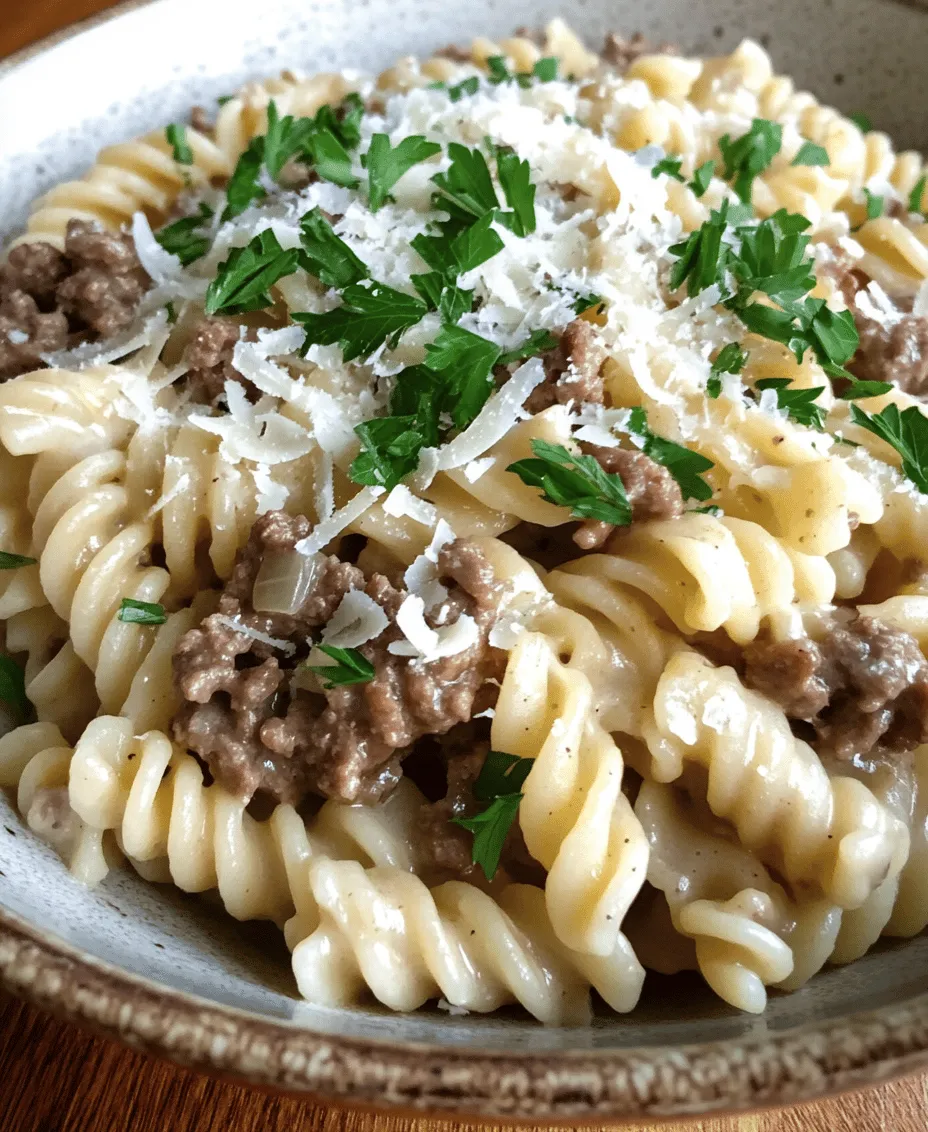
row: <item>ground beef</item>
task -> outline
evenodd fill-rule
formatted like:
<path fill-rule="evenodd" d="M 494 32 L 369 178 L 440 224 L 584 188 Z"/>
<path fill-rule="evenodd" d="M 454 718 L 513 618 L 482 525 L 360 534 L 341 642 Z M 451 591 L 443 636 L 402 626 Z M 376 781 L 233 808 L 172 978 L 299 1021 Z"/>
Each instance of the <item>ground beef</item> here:
<path fill-rule="evenodd" d="M 683 514 L 683 497 L 678 483 L 667 469 L 640 451 L 583 444 L 582 449 L 585 454 L 592 455 L 606 472 L 618 474 L 622 480 L 632 511 L 632 521 L 676 518 Z M 611 524 L 590 519 L 579 527 L 573 537 L 574 542 L 585 551 L 601 547 L 614 529 Z"/>
<path fill-rule="evenodd" d="M 274 800 L 295 803 L 310 793 L 343 801 L 373 803 L 387 794 L 398 781 L 403 754 L 423 735 L 441 734 L 491 705 L 505 657 L 486 641 L 499 599 L 498 585 L 481 550 L 467 540 L 459 540 L 440 551 L 439 567 L 449 587 L 442 623 L 453 623 L 462 612 L 474 616 L 478 629 L 478 642 L 457 655 L 424 664 L 391 654 L 386 646 L 403 636 L 392 622 L 406 594 L 377 573 L 368 578 L 360 569 L 333 556 L 322 561 L 313 586 L 299 611 L 294 616 L 256 612 L 251 603 L 254 582 L 265 556 L 289 551 L 311 530 L 307 520 L 272 511 L 256 523 L 216 613 L 182 639 L 174 655 L 175 681 L 184 703 L 172 722 L 174 738 L 203 759 L 218 782 L 238 796 L 250 797 L 258 791 Z M 370 683 L 333 688 L 320 695 L 294 683 L 294 667 L 306 656 L 313 631 L 326 623 L 350 589 L 362 589 L 385 610 L 392 624 L 377 638 L 359 648 L 377 673 Z M 228 623 L 233 617 L 250 629 L 292 644 L 292 656 L 248 636 Z"/>
<path fill-rule="evenodd" d="M 654 49 L 641 33 L 634 33 L 630 39 L 626 39 L 616 33 L 611 32 L 606 35 L 601 54 L 606 62 L 612 66 L 620 73 L 624 73 L 633 62 L 643 55 L 652 54 L 677 54 L 677 49 L 673 46 L 665 43 Z"/>
<path fill-rule="evenodd" d="M 525 409 L 531 413 L 538 413 L 555 404 L 580 403 L 603 403 L 604 393 L 601 371 L 607 355 L 594 326 L 583 319 L 576 319 L 566 327 L 557 346 L 542 355 L 546 380 L 532 391 L 525 403 Z"/>
<path fill-rule="evenodd" d="M 10 253 L 8 262 L 0 267 L 0 381 L 43 365 L 40 355 L 83 341 L 109 337 L 126 328 L 151 281 L 138 260 L 131 235 L 102 232 L 89 222 L 74 219 L 68 224 L 63 255 L 49 244 L 37 242 L 20 245 Z"/>
<path fill-rule="evenodd" d="M 843 759 L 867 755 L 877 743 L 889 751 L 910 750 L 928 740 L 928 665 L 915 639 L 909 633 L 888 626 L 875 618 L 859 616 L 848 622 L 835 621 L 821 640 L 772 641 L 761 638 L 745 650 L 745 683 L 775 700 L 792 719 L 810 722 L 816 733 L 815 747 Z"/>
<path fill-rule="evenodd" d="M 858 303 L 858 295 L 867 288 L 870 279 L 854 267 L 847 256 L 835 255 L 834 262 L 825 266 L 825 273 L 835 280 L 855 321 L 860 340 L 859 348 L 847 368 L 860 380 L 888 381 L 914 396 L 921 396 L 928 392 L 928 318 L 912 313 L 911 299 L 899 298 L 893 300 L 899 315 L 895 321 L 886 322 L 870 317 Z"/>
<path fill-rule="evenodd" d="M 224 392 L 226 381 L 235 381 L 243 386 L 250 400 L 257 401 L 259 397 L 257 389 L 232 365 L 233 351 L 241 335 L 241 326 L 236 319 L 218 317 L 204 317 L 196 324 L 184 354 L 184 360 L 188 367 L 186 382 L 193 401 L 204 404 L 213 404 Z"/>

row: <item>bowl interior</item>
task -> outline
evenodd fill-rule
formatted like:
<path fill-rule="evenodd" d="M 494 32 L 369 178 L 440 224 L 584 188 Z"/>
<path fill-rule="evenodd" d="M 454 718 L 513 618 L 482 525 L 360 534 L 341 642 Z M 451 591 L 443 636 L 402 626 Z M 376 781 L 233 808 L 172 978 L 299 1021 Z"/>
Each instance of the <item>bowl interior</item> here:
<path fill-rule="evenodd" d="M 608 30 L 641 31 L 653 40 L 674 42 L 693 53 L 720 54 L 749 34 L 770 48 L 778 70 L 849 112 L 864 111 L 903 146 L 928 142 L 928 130 L 918 97 L 928 74 L 928 13 L 886 0 L 783 0 L 776 6 L 760 0 L 654 0 L 646 5 L 629 0 L 577 0 L 567 9 L 555 0 L 475 0 L 464 6 L 432 0 L 361 0 L 357 4 L 299 0 L 158 0 L 0 71 L 0 241 L 21 226 L 30 200 L 50 185 L 85 168 L 99 147 L 176 118 L 196 102 L 209 102 L 247 79 L 289 67 L 377 69 L 405 52 L 421 53 L 480 33 L 493 36 L 564 13 L 592 45 Z M 527 1051 L 608 1049 L 755 1038 L 910 1000 L 926 990 L 928 939 L 881 947 L 849 968 L 828 970 L 797 994 L 773 997 L 766 1015 L 755 1019 L 729 1010 L 694 980 L 650 977 L 643 1007 L 631 1020 L 602 1015 L 589 1030 L 544 1029 L 518 1013 L 450 1019 L 439 1011 L 396 1017 L 374 1009 L 343 1011 L 318 1009 L 298 1000 L 281 937 L 269 926 L 236 924 L 204 900 L 142 883 L 135 875 L 111 875 L 99 890 L 88 893 L 71 880 L 55 855 L 28 833 L 7 799 L 0 798 L 0 904 L 32 926 L 109 964 L 204 999 L 327 1033 L 453 1046 Z"/>

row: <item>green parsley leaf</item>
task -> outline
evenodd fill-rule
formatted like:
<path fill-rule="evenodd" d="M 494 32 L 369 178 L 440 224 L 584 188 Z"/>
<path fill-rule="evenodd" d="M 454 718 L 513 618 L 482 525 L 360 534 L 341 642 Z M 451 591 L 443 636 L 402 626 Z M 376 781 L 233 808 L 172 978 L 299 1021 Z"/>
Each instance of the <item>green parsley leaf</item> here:
<path fill-rule="evenodd" d="M 758 303 L 752 303 L 737 309 L 738 316 L 747 328 L 754 333 L 786 345 L 791 349 L 800 362 L 809 344 L 808 340 L 796 325 L 794 313 Z"/>
<path fill-rule="evenodd" d="M 497 152 L 497 167 L 499 180 L 507 202 L 513 212 L 500 214 L 499 219 L 520 238 L 536 231 L 536 219 L 534 205 L 536 190 L 530 179 L 530 167 L 528 161 L 520 160 L 514 152 Z"/>
<path fill-rule="evenodd" d="M 497 797 L 520 792 L 534 764 L 534 759 L 520 757 L 492 750 L 487 753 L 482 767 L 472 789 L 475 798 L 482 801 L 490 801 Z"/>
<path fill-rule="evenodd" d="M 174 325 L 177 323 L 178 315 L 173 301 L 169 301 L 165 303 L 165 310 L 169 325 Z"/>
<path fill-rule="evenodd" d="M 187 266 L 206 254 L 210 247 L 210 239 L 201 233 L 204 225 L 210 221 L 214 214 L 212 208 L 201 201 L 198 215 L 183 218 L 155 232 L 155 239 L 167 251 L 178 256 L 183 266 Z"/>
<path fill-rule="evenodd" d="M 438 310 L 443 324 L 455 325 L 464 314 L 472 311 L 474 299 L 474 292 L 463 289 L 454 284 L 445 287 L 441 294 L 438 305 Z"/>
<path fill-rule="evenodd" d="M 219 96 L 216 100 L 218 106 L 222 107 L 232 101 L 236 97 L 233 95 L 222 95 L 224 96 Z"/>
<path fill-rule="evenodd" d="M 892 383 L 876 381 L 854 380 L 851 384 L 837 395 L 841 400 L 850 401 L 879 396 L 891 391 L 893 387 Z"/>
<path fill-rule="evenodd" d="M 125 623 L 132 623 L 146 625 L 160 625 L 166 623 L 167 617 L 164 607 L 160 604 L 145 602 L 123 597 L 117 616 L 118 620 Z"/>
<path fill-rule="evenodd" d="M 434 342 L 427 345 L 424 365 L 431 370 L 441 373 L 449 388 L 449 400 L 452 419 L 457 428 L 463 429 L 475 419 L 493 390 L 492 371 L 500 355 L 499 347 L 494 343 L 461 327 L 444 325 Z"/>
<path fill-rule="evenodd" d="M 558 76 L 559 60 L 554 57 L 543 57 L 535 62 L 532 71 L 532 75 L 541 82 L 552 82 L 557 80 Z"/>
<path fill-rule="evenodd" d="M 344 361 L 371 354 L 386 340 L 393 346 L 404 332 L 421 320 L 428 311 L 427 305 L 419 299 L 379 283 L 368 286 L 357 282 L 348 286 L 342 292 L 343 305 L 325 313 L 296 313 L 292 315 L 293 320 L 303 325 L 307 333 L 304 349 L 313 344 L 339 344 L 342 348 Z"/>
<path fill-rule="evenodd" d="M 354 430 L 362 444 L 362 451 L 352 462 L 349 473 L 351 479 L 357 483 L 374 486 L 381 486 L 390 490 L 416 469 L 420 452 L 425 443 L 422 433 L 416 430 L 416 417 L 409 415 L 380 417 L 357 425 Z"/>
<path fill-rule="evenodd" d="M 573 305 L 573 310 L 575 314 L 579 315 L 590 309 L 602 307 L 603 301 L 602 297 L 591 293 L 586 295 L 578 295 Z"/>
<path fill-rule="evenodd" d="M 516 77 L 509 73 L 507 62 L 504 56 L 491 56 L 486 61 L 489 81 L 495 85 L 505 82 L 512 81 Z"/>
<path fill-rule="evenodd" d="M 720 395 L 722 386 L 721 375 L 725 373 L 739 374 L 748 360 L 748 356 L 736 342 L 726 344 L 712 363 L 706 389 L 707 395 L 714 399 Z"/>
<path fill-rule="evenodd" d="M 258 181 L 264 158 L 265 137 L 255 137 L 250 143 L 239 159 L 227 186 L 226 193 L 227 203 L 221 218 L 223 223 L 240 215 L 255 201 L 266 197 L 266 192 Z"/>
<path fill-rule="evenodd" d="M 885 441 L 898 452 L 902 459 L 902 470 L 909 480 L 924 494 L 928 494 L 928 418 L 922 415 L 918 407 L 913 405 L 901 412 L 896 404 L 889 404 L 878 414 L 868 414 L 855 404 L 851 404 L 851 414 L 854 422 Z"/>
<path fill-rule="evenodd" d="M 440 432 L 440 418 L 448 392 L 445 376 L 422 365 L 405 368 L 397 377 L 390 399 L 390 413 L 394 416 L 405 416 L 414 419 L 413 429 L 422 435 L 424 445 L 435 447 L 439 442 Z"/>
<path fill-rule="evenodd" d="M 450 283 L 459 275 L 474 269 L 504 249 L 503 239 L 490 227 L 496 218 L 495 212 L 488 212 L 477 221 L 453 235 L 431 236 L 419 234 L 411 241 L 411 245 L 432 269 L 440 274 Z"/>
<path fill-rule="evenodd" d="M 364 112 L 363 100 L 355 91 L 347 95 L 338 108 L 334 109 L 328 104 L 321 106 L 315 116 L 314 123 L 317 130 L 326 130 L 332 133 L 346 149 L 354 149 L 359 145 L 361 137 L 360 127 Z"/>
<path fill-rule="evenodd" d="M 297 153 L 305 147 L 314 129 L 314 121 L 310 118 L 295 119 L 290 114 L 281 119 L 275 100 L 271 100 L 267 111 L 268 123 L 264 147 L 264 164 L 273 180 L 278 180 L 285 164 Z"/>
<path fill-rule="evenodd" d="M 808 388 L 790 388 L 791 378 L 764 378 L 756 382 L 756 390 L 772 389 L 776 392 L 778 407 L 785 410 L 790 418 L 801 424 L 822 431 L 824 424 L 824 411 L 821 406 L 814 404 L 816 398 L 824 391 L 824 387 Z"/>
<path fill-rule="evenodd" d="M 913 187 L 908 199 L 908 211 L 912 213 L 923 214 L 923 199 L 925 192 L 927 177 L 924 173 Z"/>
<path fill-rule="evenodd" d="M 868 220 L 874 220 L 883 215 L 885 200 L 884 196 L 875 194 L 865 187 L 863 191 L 866 203 L 866 215 Z"/>
<path fill-rule="evenodd" d="M 299 257 L 301 265 L 309 272 L 319 278 L 325 286 L 340 289 L 368 277 L 368 270 L 366 266 L 344 241 L 339 238 L 319 208 L 314 208 L 302 217 L 300 224 L 303 254 Z"/>
<path fill-rule="evenodd" d="M 316 130 L 309 138 L 308 147 L 312 160 L 313 167 L 320 178 L 346 188 L 356 188 L 360 181 L 354 176 L 351 156 L 339 138 L 330 129 Z"/>
<path fill-rule="evenodd" d="M 355 685 L 369 682 L 374 679 L 375 671 L 373 664 L 356 648 L 341 648 L 325 644 L 318 644 L 319 650 L 337 662 L 335 665 L 307 665 L 309 669 L 318 674 L 325 690 L 330 691 L 333 687 Z"/>
<path fill-rule="evenodd" d="M 731 182 L 736 193 L 743 202 L 750 203 L 753 180 L 768 168 L 782 146 L 782 127 L 777 123 L 765 119 L 755 118 L 748 133 L 733 141 L 728 133 L 719 139 L 719 148 L 725 163 L 724 177 Z"/>
<path fill-rule="evenodd" d="M 830 166 L 830 159 L 827 150 L 823 147 L 810 141 L 804 141 L 791 163 L 792 166 Z"/>
<path fill-rule="evenodd" d="M 171 124 L 164 129 L 167 142 L 172 148 L 174 162 L 185 165 L 193 165 L 195 159 L 193 151 L 187 139 L 186 128 L 179 124 Z"/>
<path fill-rule="evenodd" d="M 805 326 L 807 338 L 819 362 L 830 376 L 854 379 L 843 367 L 852 359 L 859 346 L 859 336 L 852 313 L 848 310 L 837 312 L 830 310 L 823 300 L 807 299 L 801 310 L 801 319 Z"/>
<path fill-rule="evenodd" d="M 732 258 L 731 248 L 721 240 L 728 224 L 728 202 L 724 201 L 719 210 L 711 210 L 709 219 L 700 227 L 690 234 L 686 240 L 672 246 L 669 250 L 678 259 L 671 269 L 670 282 L 671 289 L 676 290 L 686 281 L 689 295 L 694 295 L 716 283 L 723 283 L 725 272 Z"/>
<path fill-rule="evenodd" d="M 368 171 L 370 208 L 375 212 L 390 199 L 390 191 L 403 175 L 414 166 L 430 158 L 441 151 L 441 146 L 418 135 L 406 137 L 395 148 L 391 147 L 388 135 L 380 133 L 372 137 L 369 149 L 362 162 Z"/>
<path fill-rule="evenodd" d="M 5 570 L 12 570 L 36 564 L 37 559 L 8 552 L 0 551 L 0 571 Z"/>
<path fill-rule="evenodd" d="M 871 119 L 866 115 L 862 113 L 855 113 L 848 116 L 851 121 L 862 131 L 866 133 L 873 130 L 873 124 Z"/>
<path fill-rule="evenodd" d="M 434 271 L 428 273 L 411 274 L 410 279 L 417 292 L 425 302 L 429 310 L 437 310 L 448 280 L 442 272 Z"/>
<path fill-rule="evenodd" d="M 700 198 L 704 195 L 708 188 L 715 171 L 715 160 L 708 160 L 696 169 L 692 181 L 688 184 L 696 197 Z"/>
<path fill-rule="evenodd" d="M 804 230 L 808 222 L 781 209 L 769 218 L 754 226 L 741 227 L 737 230 L 741 240 L 740 252 L 730 257 L 730 267 L 741 285 L 738 302 L 745 301 L 755 290 L 767 294 L 782 306 L 801 298 L 816 285 L 811 260 L 806 257 L 809 239 Z"/>
<path fill-rule="evenodd" d="M 497 365 L 508 365 L 536 355 L 544 351 L 555 348 L 560 341 L 546 329 L 534 330 L 521 345 L 509 351 L 504 352 L 498 357 Z"/>
<path fill-rule="evenodd" d="M 657 436 L 649 429 L 645 410 L 639 406 L 631 410 L 629 430 L 642 441 L 645 454 L 666 468 L 677 481 L 685 497 L 705 501 L 712 497 L 712 487 L 701 478 L 701 473 L 710 469 L 714 466 L 712 461 L 701 455 L 673 442 Z"/>
<path fill-rule="evenodd" d="M 656 179 L 659 175 L 664 174 L 680 182 L 684 182 L 684 178 L 681 172 L 682 163 L 682 159 L 670 156 L 665 156 L 652 167 L 651 172 L 652 178 Z"/>
<path fill-rule="evenodd" d="M 508 466 L 507 471 L 515 473 L 526 485 L 541 488 L 543 498 L 551 503 L 570 508 L 571 518 L 597 520 L 619 526 L 629 525 L 632 516 L 623 481 L 619 475 L 605 472 L 596 459 L 591 456 L 571 453 L 566 447 L 534 438 L 531 443 L 534 458 L 519 460 Z"/>
<path fill-rule="evenodd" d="M 472 859 L 475 864 L 479 864 L 487 879 L 491 881 L 496 874 L 505 841 L 517 813 L 522 797 L 521 793 L 496 797 L 482 813 L 469 818 L 464 817 L 451 819 L 453 823 L 461 826 L 474 834 L 472 853 Z"/>
<path fill-rule="evenodd" d="M 479 80 L 477 76 L 472 76 L 455 85 L 448 87 L 448 94 L 451 102 L 456 103 L 466 95 L 470 96 L 476 93 L 479 88 Z"/>
<path fill-rule="evenodd" d="M 26 695 L 25 688 L 25 672 L 11 657 L 4 655 L 0 655 L 0 700 L 11 707 L 19 720 L 26 720 L 32 716 L 32 706 Z"/>
<path fill-rule="evenodd" d="M 439 190 L 432 200 L 436 206 L 449 212 L 454 220 L 466 224 L 482 217 L 489 211 L 498 209 L 499 203 L 485 158 L 478 149 L 470 149 L 458 143 L 451 143 L 447 149 L 452 163 L 447 171 L 433 176 L 432 180 Z"/>
<path fill-rule="evenodd" d="M 246 246 L 231 249 L 227 260 L 220 264 L 217 276 L 208 286 L 204 311 L 208 316 L 220 313 L 234 314 L 264 309 L 274 304 L 268 290 L 280 279 L 293 273 L 297 269 L 300 253 L 298 249 L 283 250 L 277 238 L 271 230 L 264 230 Z"/>

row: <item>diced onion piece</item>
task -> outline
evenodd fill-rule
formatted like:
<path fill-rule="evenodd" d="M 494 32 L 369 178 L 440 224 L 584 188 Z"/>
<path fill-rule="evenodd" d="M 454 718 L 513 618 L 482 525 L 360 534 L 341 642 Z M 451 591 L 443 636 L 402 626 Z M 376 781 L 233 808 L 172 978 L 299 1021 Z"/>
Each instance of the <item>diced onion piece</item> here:
<path fill-rule="evenodd" d="M 324 556 L 320 554 L 306 556 L 294 550 L 279 554 L 270 554 L 264 558 L 255 580 L 252 598 L 252 605 L 256 611 L 294 615 L 301 609 L 318 578 L 324 562 Z"/>

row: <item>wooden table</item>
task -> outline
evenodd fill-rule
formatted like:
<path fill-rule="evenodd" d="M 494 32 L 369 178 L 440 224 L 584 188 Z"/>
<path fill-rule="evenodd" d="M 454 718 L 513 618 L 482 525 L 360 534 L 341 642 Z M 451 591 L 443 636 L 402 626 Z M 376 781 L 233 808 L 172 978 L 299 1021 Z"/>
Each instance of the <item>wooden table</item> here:
<path fill-rule="evenodd" d="M 201 1076 L 143 1056 L 56 1020 L 0 995 L 0 1132 L 168 1132 L 300 1132 L 307 1128 L 331 1132 L 407 1132 L 414 1122 L 277 1098 Z M 689 1132 L 923 1132 L 928 1126 L 928 1079 L 914 1078 L 822 1104 L 737 1119 L 710 1120 L 687 1125 Z M 110 6 L 111 0 L 0 0 L 0 58 L 57 29 Z M 428 1132 L 469 1132 L 473 1126 L 430 1120 Z"/>

